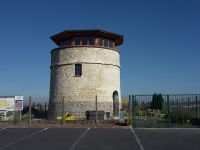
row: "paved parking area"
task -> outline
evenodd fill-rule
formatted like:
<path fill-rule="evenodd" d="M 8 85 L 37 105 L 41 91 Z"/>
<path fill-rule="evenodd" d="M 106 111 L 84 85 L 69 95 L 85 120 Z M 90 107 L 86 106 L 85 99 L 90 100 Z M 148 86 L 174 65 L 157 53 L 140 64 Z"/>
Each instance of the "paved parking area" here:
<path fill-rule="evenodd" d="M 136 129 L 134 130 L 136 134 L 140 140 L 145 150 L 200 150 L 200 143 L 199 145 L 200 139 L 200 129 L 177 129 L 173 128 L 167 129 Z"/>
<path fill-rule="evenodd" d="M 0 150 L 20 150 L 24 149 L 35 150 L 41 150 L 45 149 L 52 150 L 109 150 L 168 150 L 171 149 L 176 150 L 199 150 L 200 148 L 199 144 L 200 134 L 200 129 L 135 129 L 103 128 L 48 128 L 50 129 L 44 128 L 7 128 L 5 129 L 0 129 Z"/>

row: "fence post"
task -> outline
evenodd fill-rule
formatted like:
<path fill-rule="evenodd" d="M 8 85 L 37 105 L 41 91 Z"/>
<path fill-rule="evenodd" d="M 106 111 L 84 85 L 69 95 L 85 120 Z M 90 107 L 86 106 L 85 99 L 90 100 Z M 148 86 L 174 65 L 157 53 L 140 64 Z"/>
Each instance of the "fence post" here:
<path fill-rule="evenodd" d="M 20 109 L 19 113 L 19 117 L 20 123 L 22 119 L 21 120 L 22 116 L 21 118 L 22 114 L 21 116 L 22 112 Z"/>
<path fill-rule="evenodd" d="M 168 111 L 168 127 L 170 127 L 170 108 L 169 95 L 167 95 L 167 102 L 168 108 L 167 106 L 168 110 L 167 113 Z"/>
<path fill-rule="evenodd" d="M 15 123 L 15 111 L 12 111 L 13 122 L 14 121 Z"/>
<path fill-rule="evenodd" d="M 65 124 L 64 115 L 65 115 L 64 112 L 64 106 L 65 96 L 63 96 L 62 103 L 62 124 L 64 125 Z"/>
<path fill-rule="evenodd" d="M 33 101 L 33 105 L 32 106 L 34 110 L 35 107 L 35 103 Z"/>
<path fill-rule="evenodd" d="M 132 99 L 131 97 L 132 105 L 132 125 L 135 126 L 136 126 L 135 118 L 136 112 L 136 100 L 135 95 L 131 95 Z"/>
<path fill-rule="evenodd" d="M 31 110 L 32 100 L 32 96 L 29 96 L 29 125 L 31 125 Z"/>
<path fill-rule="evenodd" d="M 129 97 L 129 118 L 132 119 L 132 98 L 130 94 Z"/>
<path fill-rule="evenodd" d="M 95 101 L 95 125 L 99 124 L 98 123 L 98 119 L 97 108 L 98 110 L 97 105 L 97 96 L 96 94 Z"/>
<path fill-rule="evenodd" d="M 188 111 L 190 111 L 191 99 L 188 95 Z"/>
<path fill-rule="evenodd" d="M 195 101 L 196 99 L 196 118 L 200 117 L 199 116 L 198 107 L 198 98 L 197 95 Z"/>
<path fill-rule="evenodd" d="M 46 111 L 46 101 L 45 103 L 45 113 Z"/>

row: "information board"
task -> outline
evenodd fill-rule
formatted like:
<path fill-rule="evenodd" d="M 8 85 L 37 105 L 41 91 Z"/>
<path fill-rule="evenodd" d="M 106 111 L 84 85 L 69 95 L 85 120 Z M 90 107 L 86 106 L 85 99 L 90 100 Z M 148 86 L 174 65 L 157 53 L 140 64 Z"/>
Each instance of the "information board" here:
<path fill-rule="evenodd" d="M 15 98 L 13 97 L 0 97 L 0 110 L 7 111 L 14 111 L 15 105 Z"/>
<path fill-rule="evenodd" d="M 15 110 L 23 110 L 23 96 L 15 96 Z"/>

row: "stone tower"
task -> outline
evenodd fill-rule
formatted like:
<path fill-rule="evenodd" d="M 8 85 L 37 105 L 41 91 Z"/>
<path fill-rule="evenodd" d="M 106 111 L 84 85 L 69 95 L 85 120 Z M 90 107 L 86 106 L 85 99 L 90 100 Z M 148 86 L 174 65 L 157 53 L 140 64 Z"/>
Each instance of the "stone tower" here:
<path fill-rule="evenodd" d="M 97 29 L 95 30 L 66 30 L 51 37 L 51 39 L 59 46 L 51 51 L 51 70 L 50 89 L 49 110 L 48 114 L 49 118 L 54 118 L 59 115 L 61 115 L 63 111 L 68 112 L 72 114 L 77 118 L 81 118 L 85 116 L 85 111 L 91 110 L 95 110 L 96 106 L 95 101 L 97 95 L 97 104 L 98 110 L 103 110 L 105 113 L 105 117 L 109 118 L 118 117 L 121 103 L 120 100 L 121 95 L 120 90 L 120 55 L 119 51 L 116 47 L 123 43 L 123 36 L 116 34 Z"/>

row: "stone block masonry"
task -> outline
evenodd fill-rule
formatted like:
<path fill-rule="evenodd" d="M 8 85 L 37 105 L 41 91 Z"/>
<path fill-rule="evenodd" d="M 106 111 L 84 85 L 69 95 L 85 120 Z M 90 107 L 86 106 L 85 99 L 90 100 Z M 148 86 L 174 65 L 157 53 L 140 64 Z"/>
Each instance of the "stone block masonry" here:
<path fill-rule="evenodd" d="M 51 37 L 51 38 L 59 47 L 52 50 L 51 53 L 51 66 L 50 93 L 48 117 L 53 119 L 57 116 L 62 114 L 64 108 L 64 112 L 69 112 L 77 118 L 75 119 L 83 118 L 86 111 L 92 110 L 93 112 L 95 109 L 95 100 L 97 95 L 97 104 L 98 110 L 105 111 L 111 118 L 115 117 L 119 117 L 120 101 L 121 97 L 120 86 L 120 53 L 115 47 L 123 43 L 123 37 L 124 36 L 101 30 L 98 29 L 94 30 L 66 30 Z"/>

